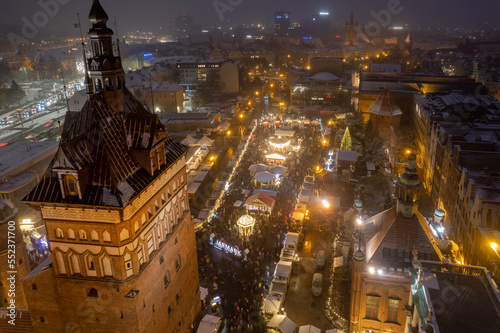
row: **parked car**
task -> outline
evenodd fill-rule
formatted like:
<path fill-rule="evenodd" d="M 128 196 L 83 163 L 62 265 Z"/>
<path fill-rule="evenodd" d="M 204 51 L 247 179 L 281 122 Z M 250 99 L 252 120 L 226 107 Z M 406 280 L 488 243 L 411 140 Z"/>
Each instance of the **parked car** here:
<path fill-rule="evenodd" d="M 316 264 L 317 268 L 323 268 L 325 264 L 326 259 L 325 252 L 324 250 L 319 250 L 321 251 L 318 251 Z"/>
<path fill-rule="evenodd" d="M 315 296 L 319 296 L 322 294 L 323 278 L 323 274 L 319 273 L 315 273 L 313 276 L 312 285 L 312 294 Z"/>

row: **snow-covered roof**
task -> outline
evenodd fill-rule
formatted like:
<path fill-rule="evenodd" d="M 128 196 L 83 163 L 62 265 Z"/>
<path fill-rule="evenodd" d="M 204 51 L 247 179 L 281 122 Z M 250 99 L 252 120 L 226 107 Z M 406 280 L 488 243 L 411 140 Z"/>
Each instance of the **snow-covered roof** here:
<path fill-rule="evenodd" d="M 322 81 L 338 81 L 340 78 L 337 76 L 331 73 L 325 72 L 321 72 L 311 76 L 309 79 L 311 80 Z"/>

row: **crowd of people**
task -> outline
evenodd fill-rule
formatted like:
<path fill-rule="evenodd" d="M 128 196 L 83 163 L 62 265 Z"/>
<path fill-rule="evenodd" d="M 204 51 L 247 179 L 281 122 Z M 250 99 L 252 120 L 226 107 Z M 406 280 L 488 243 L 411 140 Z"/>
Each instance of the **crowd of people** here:
<path fill-rule="evenodd" d="M 245 201 L 242 189 L 253 190 L 252 176 L 248 169 L 251 164 L 266 163 L 264 151 L 269 147 L 267 140 L 274 135 L 274 131 L 280 127 L 272 123 L 268 127 L 260 123 L 250 139 L 249 146 L 234 173 L 228 190 L 223 196 L 221 202 L 204 231 L 205 237 L 198 233 L 204 240 L 209 239 L 208 235 L 213 235 L 217 238 L 242 250 L 242 256 L 238 257 L 214 248 L 208 241 L 204 241 L 198 251 L 200 278 L 200 285 L 209 290 L 209 295 L 203 304 L 205 313 L 215 313 L 224 319 L 228 332 L 264 332 L 261 307 L 264 299 L 268 294 L 275 267 L 278 261 L 286 234 L 289 230 L 296 231 L 301 227 L 293 221 L 293 211 L 304 176 L 313 173 L 314 161 L 313 156 L 320 148 L 318 144 L 319 128 L 313 125 L 308 125 L 302 128 L 296 129 L 296 139 L 302 139 L 301 148 L 298 153 L 289 153 L 284 164 L 289 170 L 283 177 L 277 192 L 272 213 L 251 213 L 256 219 L 253 234 L 247 237 L 240 236 L 236 222 L 240 216 L 247 213 L 244 207 L 238 207 L 233 204 L 238 200 Z M 218 302 L 209 302 L 218 295 Z"/>

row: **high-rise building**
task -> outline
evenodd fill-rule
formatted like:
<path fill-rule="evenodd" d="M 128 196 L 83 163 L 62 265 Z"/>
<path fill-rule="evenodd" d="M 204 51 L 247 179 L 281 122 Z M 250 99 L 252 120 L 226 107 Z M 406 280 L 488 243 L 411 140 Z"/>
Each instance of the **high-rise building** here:
<path fill-rule="evenodd" d="M 275 21 L 275 35 L 282 36 L 284 36 L 289 35 L 290 23 L 290 13 L 286 11 L 276 11 L 275 14 L 274 23 Z"/>
<path fill-rule="evenodd" d="M 156 115 L 150 113 L 137 101 L 126 87 L 118 46 L 113 50 L 112 31 L 106 25 L 108 17 L 98 0 L 94 0 L 89 16 L 93 28 L 89 29 L 90 48 L 86 63 L 89 70 L 86 76 L 88 99 L 80 112 L 67 112 L 59 149 L 46 173 L 37 186 L 23 200 L 41 212 L 49 243 L 50 257 L 23 279 L 26 298 L 35 332 L 186 332 L 197 318 L 200 310 L 199 286 L 194 229 L 189 209 L 186 185 L 186 147 L 172 140 Z"/>

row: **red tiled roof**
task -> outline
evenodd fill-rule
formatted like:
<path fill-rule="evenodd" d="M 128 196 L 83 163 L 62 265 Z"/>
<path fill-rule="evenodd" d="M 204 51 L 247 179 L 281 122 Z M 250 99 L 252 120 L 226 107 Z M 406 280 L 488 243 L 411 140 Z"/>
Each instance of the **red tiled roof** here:
<path fill-rule="evenodd" d="M 275 201 L 275 200 L 266 194 L 262 192 L 261 192 L 254 194 L 247 199 L 244 206 L 252 204 L 255 201 L 260 201 L 260 203 L 265 205 L 269 207 L 269 208 L 273 208 Z"/>

